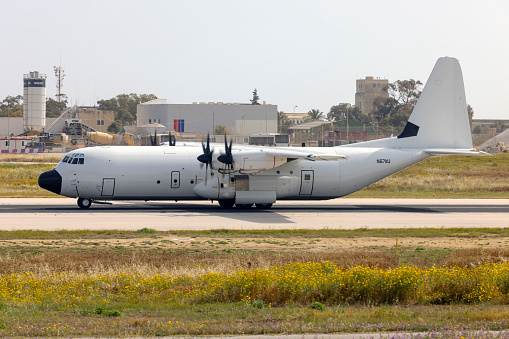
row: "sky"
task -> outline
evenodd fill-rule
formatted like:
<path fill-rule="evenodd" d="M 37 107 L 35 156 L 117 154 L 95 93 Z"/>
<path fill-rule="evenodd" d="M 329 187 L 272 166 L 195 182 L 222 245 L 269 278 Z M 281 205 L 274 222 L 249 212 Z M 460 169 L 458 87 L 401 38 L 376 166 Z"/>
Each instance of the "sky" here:
<path fill-rule="evenodd" d="M 426 81 L 437 59 L 442 56 L 456 57 L 459 61 L 463 72 L 467 101 L 474 109 L 474 118 L 509 119 L 507 96 L 509 76 L 509 1 L 387 0 L 342 1 L 270 0 L 187 0 L 183 1 L 157 0 L 18 1 L 0 0 L 1 17 L 0 24 L 0 100 L 23 93 L 22 75 L 36 70 L 47 75 L 47 96 L 55 98 L 57 84 L 52 67 L 61 65 L 67 73 L 62 87 L 71 104 L 94 106 L 98 100 L 111 98 L 122 93 L 150 93 L 176 104 L 199 102 L 249 102 L 256 87 L 261 102 L 277 105 L 281 112 L 306 112 L 315 108 L 327 114 L 332 106 L 341 103 L 354 103 L 355 80 L 369 76 L 384 78 L 391 82 L 408 79 Z"/>

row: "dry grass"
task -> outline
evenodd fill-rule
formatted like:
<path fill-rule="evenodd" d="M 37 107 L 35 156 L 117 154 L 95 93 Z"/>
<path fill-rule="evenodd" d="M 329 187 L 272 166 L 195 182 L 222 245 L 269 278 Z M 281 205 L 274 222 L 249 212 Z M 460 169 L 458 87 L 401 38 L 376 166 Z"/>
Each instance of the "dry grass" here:
<path fill-rule="evenodd" d="M 237 253 L 228 254 L 204 253 L 189 253 L 177 251 L 158 250 L 122 252 L 112 250 L 97 251 L 86 253 L 55 250 L 36 254 L 19 256 L 7 255 L 0 257 L 0 274 L 8 274 L 29 272 L 44 274 L 63 272 L 81 273 L 94 275 L 99 274 L 113 274 L 121 272 L 148 275 L 156 274 L 187 275 L 195 276 L 210 272 L 226 273 L 236 271 L 247 267 L 247 263 L 251 262 L 253 268 L 261 268 L 266 269 L 272 266 L 279 266 L 291 263 L 329 261 L 344 267 L 365 266 L 377 267 L 385 269 L 398 266 L 398 260 L 395 255 L 364 250 L 358 251 L 323 253 L 296 252 L 286 253 L 253 253 L 249 254 Z"/>
<path fill-rule="evenodd" d="M 481 265 L 485 263 L 504 263 L 508 262 L 509 258 L 509 249 L 495 249 L 475 248 L 470 249 L 462 249 L 455 251 L 449 255 L 443 260 L 442 264 L 446 266 L 455 267 L 475 267 Z"/>
<path fill-rule="evenodd" d="M 455 156 L 431 158 L 384 179 L 353 195 L 357 197 L 370 196 L 386 193 L 392 196 L 398 193 L 411 197 L 417 194 L 428 194 L 427 197 L 435 193 L 438 197 L 445 193 L 448 198 L 453 194 L 459 197 L 487 197 L 491 194 L 496 198 L 509 197 L 509 154 L 500 154 L 489 157 L 469 157 Z"/>
<path fill-rule="evenodd" d="M 41 188 L 38 185 L 37 181 L 40 174 L 51 169 L 55 166 L 51 164 L 32 163 L 28 164 L 10 163 L 6 163 L 0 163 L 0 196 L 7 197 L 19 197 L 42 196 L 58 196 Z"/>
<path fill-rule="evenodd" d="M 39 163 L 57 163 L 62 159 L 62 154 L 43 153 L 21 154 L 12 154 L 0 153 L 0 162 L 16 162 Z"/>
<path fill-rule="evenodd" d="M 247 267 L 247 263 L 251 262 L 253 268 L 267 269 L 273 266 L 280 266 L 293 263 L 318 262 L 328 261 L 336 265 L 347 268 L 359 266 L 374 267 L 381 269 L 391 269 L 400 266 L 400 258 L 391 251 L 383 250 L 351 250 L 328 252 L 297 251 L 248 253 L 236 252 L 229 253 L 213 251 L 198 253 L 192 253 L 182 250 L 173 251 L 160 249 L 146 250 L 135 249 L 130 251 L 110 249 L 101 249 L 85 252 L 81 251 L 37 248 L 32 254 L 25 252 L 23 256 L 13 251 L 0 256 L 0 274 L 8 274 L 30 272 L 38 274 L 47 274 L 61 272 L 67 272 L 89 274 L 115 274 L 121 272 L 132 274 L 150 275 L 155 274 L 186 275 L 195 276 L 210 272 L 225 273 L 233 272 Z M 509 250 L 498 249 L 474 248 L 456 250 L 449 253 L 444 257 L 431 257 L 426 255 L 412 260 L 406 260 L 404 264 L 424 268 L 433 266 L 462 267 L 474 267 L 487 263 L 506 263 L 509 258 Z"/>

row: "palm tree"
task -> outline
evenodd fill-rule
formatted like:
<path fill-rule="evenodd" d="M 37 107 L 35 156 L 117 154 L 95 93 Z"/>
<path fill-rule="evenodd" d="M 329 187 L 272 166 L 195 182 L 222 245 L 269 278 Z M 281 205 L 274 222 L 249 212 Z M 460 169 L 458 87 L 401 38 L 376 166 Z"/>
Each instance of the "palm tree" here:
<path fill-rule="evenodd" d="M 307 120 L 319 120 L 323 118 L 324 117 L 323 112 L 322 112 L 317 109 L 313 109 L 307 112 L 308 115 Z"/>
<path fill-rule="evenodd" d="M 277 113 L 278 125 L 278 129 L 279 133 L 286 133 L 288 127 L 291 123 L 292 122 L 288 119 L 283 111 L 278 111 Z"/>

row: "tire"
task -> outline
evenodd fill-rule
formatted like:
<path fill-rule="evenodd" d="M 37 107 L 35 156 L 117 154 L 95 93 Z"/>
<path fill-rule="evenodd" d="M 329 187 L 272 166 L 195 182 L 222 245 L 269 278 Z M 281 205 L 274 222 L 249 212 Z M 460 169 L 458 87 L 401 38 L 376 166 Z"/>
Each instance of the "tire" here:
<path fill-rule="evenodd" d="M 259 209 L 270 209 L 272 207 L 272 203 L 265 203 L 263 204 L 256 204 L 256 207 Z"/>
<path fill-rule="evenodd" d="M 232 208 L 234 204 L 234 199 L 222 199 L 218 200 L 219 205 L 223 208 L 228 209 Z"/>
<path fill-rule="evenodd" d="M 92 205 L 92 201 L 91 199 L 83 198 L 78 198 L 78 199 L 77 203 L 80 208 L 84 209 L 88 209 Z"/>
<path fill-rule="evenodd" d="M 253 204 L 235 204 L 235 206 L 239 209 L 250 209 Z"/>

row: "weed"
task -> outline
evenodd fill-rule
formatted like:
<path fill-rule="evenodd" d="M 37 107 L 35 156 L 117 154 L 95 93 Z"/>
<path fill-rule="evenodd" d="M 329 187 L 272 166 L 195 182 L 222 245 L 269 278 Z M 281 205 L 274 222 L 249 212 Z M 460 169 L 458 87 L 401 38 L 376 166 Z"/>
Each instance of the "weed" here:
<path fill-rule="evenodd" d="M 156 232 L 156 230 L 148 228 L 143 228 L 137 231 L 140 233 L 147 233 L 151 234 Z"/>
<path fill-rule="evenodd" d="M 251 303 L 251 305 L 252 307 L 258 309 L 262 309 L 266 307 L 266 305 L 264 301 L 262 300 L 256 300 Z"/>
<path fill-rule="evenodd" d="M 317 302 L 312 302 L 308 307 L 308 308 L 317 310 L 321 311 L 325 311 L 326 307 L 323 303 Z"/>

